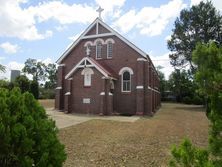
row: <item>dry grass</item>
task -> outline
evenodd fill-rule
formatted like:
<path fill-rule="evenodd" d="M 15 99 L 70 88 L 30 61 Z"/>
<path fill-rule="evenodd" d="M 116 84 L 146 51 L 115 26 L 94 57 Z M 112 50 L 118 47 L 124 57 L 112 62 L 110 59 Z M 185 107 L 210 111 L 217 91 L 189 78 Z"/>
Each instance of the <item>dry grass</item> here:
<path fill-rule="evenodd" d="M 203 147 L 207 146 L 208 140 L 208 121 L 201 107 L 176 104 L 168 104 L 166 102 L 153 118 L 145 117 L 134 123 L 125 123 L 112 121 L 96 120 L 89 121 L 81 124 L 60 130 L 59 135 L 60 139 L 65 145 L 68 158 L 64 165 L 65 166 L 85 166 L 89 167 L 94 166 L 166 166 L 170 156 L 170 149 L 173 143 L 179 144 L 184 137 L 188 137 L 197 145 Z"/>
<path fill-rule="evenodd" d="M 54 108 L 54 106 L 55 100 L 53 99 L 46 99 L 42 100 L 38 100 L 41 105 L 45 108 Z"/>

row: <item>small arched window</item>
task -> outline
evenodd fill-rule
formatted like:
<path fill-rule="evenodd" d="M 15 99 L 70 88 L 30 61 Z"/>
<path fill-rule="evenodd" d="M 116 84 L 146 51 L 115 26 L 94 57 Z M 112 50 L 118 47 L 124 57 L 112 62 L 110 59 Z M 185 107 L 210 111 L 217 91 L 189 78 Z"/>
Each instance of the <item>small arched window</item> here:
<path fill-rule="evenodd" d="M 97 41 L 96 46 L 96 57 L 97 59 L 101 59 L 102 57 L 102 43 L 99 41 Z"/>
<path fill-rule="evenodd" d="M 107 45 L 107 58 L 112 58 L 113 46 L 113 44 L 110 40 Z"/>
<path fill-rule="evenodd" d="M 123 71 L 122 78 L 122 92 L 130 92 L 131 90 L 131 76 L 129 71 L 125 71 L 124 73 Z"/>
<path fill-rule="evenodd" d="M 91 75 L 94 74 L 93 70 L 90 68 L 84 68 L 81 74 L 84 75 L 84 86 L 91 86 Z"/>
<path fill-rule="evenodd" d="M 121 91 L 124 92 L 131 92 L 131 83 L 132 85 L 131 77 L 133 74 L 133 70 L 129 67 L 124 67 L 120 69 L 119 74 L 120 76 L 121 74 Z"/>

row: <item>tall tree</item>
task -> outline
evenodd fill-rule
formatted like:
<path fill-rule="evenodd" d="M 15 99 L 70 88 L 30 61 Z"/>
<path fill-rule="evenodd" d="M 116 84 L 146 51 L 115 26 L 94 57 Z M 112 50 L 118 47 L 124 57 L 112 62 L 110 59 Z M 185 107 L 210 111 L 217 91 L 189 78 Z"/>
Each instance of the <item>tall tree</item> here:
<path fill-rule="evenodd" d="M 30 74 L 33 76 L 33 80 L 38 81 L 44 81 L 46 77 L 46 68 L 45 64 L 41 62 L 36 60 L 37 59 L 32 59 L 30 58 L 26 60 L 25 65 L 22 71 L 25 73 Z"/>
<path fill-rule="evenodd" d="M 205 3 L 200 1 L 199 5 L 193 6 L 189 9 L 185 9 L 180 12 L 180 17 L 176 19 L 175 24 L 175 28 L 171 31 L 173 31 L 171 38 L 168 42 L 168 47 L 172 54 L 170 54 L 171 64 L 176 68 L 183 68 L 189 64 L 193 73 L 195 71 L 195 67 L 192 62 L 192 52 L 195 48 L 197 42 L 202 42 L 206 43 L 210 40 L 214 40 L 218 42 L 218 43 L 222 43 L 222 18 L 218 11 L 215 8 L 209 0 Z"/>
<path fill-rule="evenodd" d="M 189 73 L 184 70 L 175 69 L 175 71 L 173 71 L 169 77 L 169 81 L 168 81 L 170 86 L 170 90 L 176 95 L 176 98 L 177 102 L 181 102 L 182 101 L 184 97 L 188 96 L 188 97 L 192 98 L 195 89 L 194 85 L 195 86 L 190 77 Z"/>
<path fill-rule="evenodd" d="M 46 81 L 45 86 L 45 88 L 55 88 L 57 79 L 57 69 L 56 64 L 51 63 L 46 66 L 47 77 L 48 81 Z"/>
<path fill-rule="evenodd" d="M 164 68 L 165 67 L 159 66 L 156 67 L 156 68 L 160 81 L 160 88 L 161 98 L 164 98 L 165 92 L 167 81 L 166 81 L 164 73 L 160 71 L 160 70 Z"/>
<path fill-rule="evenodd" d="M 193 60 L 196 65 L 197 65 L 198 69 L 196 74 L 195 75 L 196 80 L 199 85 L 200 91 L 207 96 L 210 100 L 208 101 L 209 105 L 210 114 L 208 116 L 211 122 L 210 131 L 209 136 L 210 134 L 209 141 L 210 151 L 213 155 L 214 157 L 213 159 L 218 166 L 221 166 L 222 162 L 222 106 L 222 47 L 218 47 L 215 43 L 211 42 L 210 44 L 198 44 L 194 52 L 193 53 Z"/>

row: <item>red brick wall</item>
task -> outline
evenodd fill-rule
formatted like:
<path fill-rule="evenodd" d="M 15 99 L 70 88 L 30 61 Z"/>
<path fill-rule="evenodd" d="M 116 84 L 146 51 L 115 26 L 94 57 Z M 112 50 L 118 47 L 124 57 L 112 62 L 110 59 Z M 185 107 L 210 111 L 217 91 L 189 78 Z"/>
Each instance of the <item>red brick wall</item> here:
<path fill-rule="evenodd" d="M 102 86 L 103 88 L 102 81 L 102 74 L 94 68 L 92 68 L 94 73 L 91 77 L 91 87 L 84 87 L 84 76 L 82 75 L 81 74 L 82 69 L 77 70 L 74 74 L 73 76 L 72 85 L 72 91 L 71 93 L 73 98 L 72 99 L 72 108 L 73 112 L 78 113 L 82 113 L 99 114 L 100 110 L 100 94 L 102 91 Z M 83 104 L 83 98 L 90 98 L 90 104 Z"/>
<path fill-rule="evenodd" d="M 103 45 L 102 52 L 102 59 L 97 61 L 102 64 L 111 68 L 117 76 L 117 80 L 115 82 L 114 80 L 115 86 L 113 100 L 114 105 L 113 110 L 120 113 L 126 113 L 136 114 L 136 86 L 141 86 L 137 84 L 137 58 L 142 58 L 142 56 L 116 36 L 106 37 L 102 38 L 104 41 L 109 38 L 113 38 L 115 42 L 113 45 L 113 55 L 112 59 L 107 59 L 107 50 L 106 45 Z M 99 103 L 96 101 L 100 99 L 99 94 L 101 91 L 101 82 L 97 82 L 101 80 L 102 74 L 97 71 L 92 77 L 93 84 L 91 88 L 83 88 L 83 77 L 78 70 L 73 77 L 73 84 L 72 82 L 73 87 L 72 91 L 73 97 L 73 103 L 72 107 L 74 112 L 82 112 L 87 113 L 87 111 L 94 113 L 99 113 Z M 67 92 L 68 82 L 64 80 L 64 78 L 68 73 L 82 58 L 86 56 L 85 48 L 84 46 L 85 42 L 90 41 L 94 42 L 96 39 L 85 39 L 79 42 L 79 43 L 62 62 L 61 64 L 65 64 L 64 71 L 63 82 L 64 87 L 63 88 L 63 92 Z M 130 67 L 134 73 L 131 78 L 131 93 L 121 93 L 121 76 L 117 75 L 122 67 Z M 91 101 L 91 105 L 86 108 L 86 105 L 82 105 L 82 98 L 87 96 L 86 95 L 90 98 L 91 97 L 96 97 L 96 99 Z M 152 77 L 145 77 L 144 85 L 144 89 L 147 89 L 148 84 L 152 85 Z M 91 52 L 90 56 L 96 60 L 96 46 L 91 46 Z M 148 91 L 146 92 L 145 99 L 145 104 L 147 100 L 151 100 L 150 94 L 154 94 Z M 148 68 L 148 63 L 146 62 L 144 66 L 144 70 L 143 73 L 147 75 L 146 68 Z M 150 112 L 147 111 L 149 107 L 145 107 L 146 112 Z M 88 34 L 92 34 L 90 33 L 95 31 L 91 30 Z M 100 31 L 106 31 L 105 30 Z"/>

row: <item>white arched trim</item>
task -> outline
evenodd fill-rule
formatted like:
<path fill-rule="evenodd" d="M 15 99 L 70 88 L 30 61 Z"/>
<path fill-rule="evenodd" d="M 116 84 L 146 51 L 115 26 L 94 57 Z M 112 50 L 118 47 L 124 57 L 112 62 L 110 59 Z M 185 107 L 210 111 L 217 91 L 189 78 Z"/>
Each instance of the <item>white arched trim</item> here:
<path fill-rule="evenodd" d="M 91 77 L 92 79 L 91 75 L 94 74 L 93 70 L 90 68 L 84 68 L 81 73 L 81 75 L 84 75 L 84 86 L 91 86 Z"/>
<path fill-rule="evenodd" d="M 116 42 L 111 38 L 108 38 L 105 42 L 105 44 L 109 44 L 107 43 L 110 42 L 113 44 Z"/>
<path fill-rule="evenodd" d="M 134 74 L 132 69 L 129 67 L 125 67 L 121 68 L 121 70 L 119 71 L 119 75 L 121 75 L 126 71 L 128 71 L 132 76 Z"/>
<path fill-rule="evenodd" d="M 87 47 L 88 45 L 93 46 L 93 42 L 91 41 L 87 41 L 84 45 L 84 47 Z"/>
<path fill-rule="evenodd" d="M 94 74 L 93 70 L 90 68 L 84 68 L 81 73 L 81 75 L 90 74 L 90 75 Z"/>
<path fill-rule="evenodd" d="M 94 41 L 94 45 L 98 44 L 97 43 L 97 42 L 101 42 L 103 46 L 105 44 L 104 40 L 100 38 L 98 38 Z"/>

